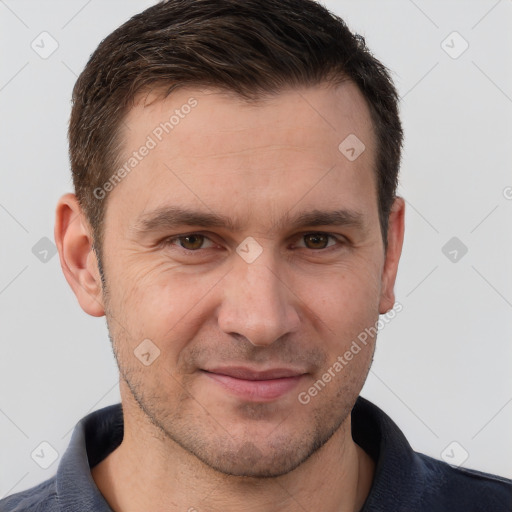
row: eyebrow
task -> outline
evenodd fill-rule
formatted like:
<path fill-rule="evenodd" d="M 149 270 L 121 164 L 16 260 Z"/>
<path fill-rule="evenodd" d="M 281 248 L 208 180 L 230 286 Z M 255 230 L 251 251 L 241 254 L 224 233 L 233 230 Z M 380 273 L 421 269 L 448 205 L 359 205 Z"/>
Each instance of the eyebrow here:
<path fill-rule="evenodd" d="M 230 217 L 217 213 L 194 210 L 175 206 L 159 207 L 149 212 L 144 212 L 135 222 L 132 229 L 136 234 L 141 234 L 186 226 L 199 226 L 203 228 L 223 228 L 233 232 L 239 232 L 243 229 L 241 224 Z M 273 224 L 271 232 L 282 230 L 287 228 L 296 229 L 308 227 L 327 226 L 346 227 L 366 231 L 366 224 L 362 213 L 350 209 L 327 210 L 314 210 L 303 212 L 291 217 L 288 213 L 281 219 Z"/>

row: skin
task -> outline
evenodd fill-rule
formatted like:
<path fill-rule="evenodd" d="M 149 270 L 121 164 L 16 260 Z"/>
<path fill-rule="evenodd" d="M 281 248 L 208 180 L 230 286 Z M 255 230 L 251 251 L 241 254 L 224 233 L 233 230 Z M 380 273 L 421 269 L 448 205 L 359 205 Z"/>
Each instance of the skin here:
<path fill-rule="evenodd" d="M 163 100 L 153 94 L 141 96 L 127 115 L 123 161 L 142 145 L 156 127 L 193 96 L 198 104 L 114 189 L 108 197 L 102 259 L 106 288 L 102 287 L 96 254 L 92 249 L 92 231 L 73 194 L 64 194 L 57 206 L 55 235 L 63 271 L 83 310 L 93 316 L 105 315 L 119 368 L 125 430 L 122 444 L 91 470 L 97 486 L 115 511 L 290 511 L 319 509 L 325 512 L 359 511 L 370 491 L 376 463 L 352 440 L 350 412 L 368 375 L 376 340 L 372 339 L 306 406 L 298 401 L 299 392 L 307 391 L 366 328 L 374 325 L 395 304 L 394 286 L 404 233 L 404 200 L 397 197 L 389 217 L 388 248 L 385 252 L 379 224 L 374 159 L 376 143 L 368 108 L 356 86 L 348 82 L 334 88 L 325 85 L 285 91 L 251 105 L 232 95 L 205 89 L 179 89 Z M 200 370 L 217 366 L 243 366 L 258 368 L 294 367 L 304 374 L 292 390 L 270 401 L 251 400 L 235 395 Z M 137 230 L 137 218 L 165 204 L 223 214 L 240 223 L 240 230 L 196 225 Z M 362 226 L 292 226 L 284 216 L 315 210 L 349 209 L 361 214 Z M 367 149 L 354 161 L 349 161 L 337 148 L 348 134 L 356 134 Z M 248 237 L 253 237 L 263 249 L 258 258 L 249 264 L 235 250 Z M 160 350 L 160 355 L 146 367 L 133 352 L 147 338 Z M 335 237 L 307 237 L 311 233 L 331 234 Z M 182 236 L 195 233 L 200 237 L 186 239 Z"/>

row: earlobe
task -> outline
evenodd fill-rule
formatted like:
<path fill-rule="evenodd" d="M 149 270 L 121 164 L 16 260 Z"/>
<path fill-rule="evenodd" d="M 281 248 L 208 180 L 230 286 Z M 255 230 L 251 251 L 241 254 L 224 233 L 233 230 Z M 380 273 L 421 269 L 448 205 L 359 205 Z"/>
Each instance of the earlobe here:
<path fill-rule="evenodd" d="M 396 197 L 391 209 L 388 226 L 388 243 L 382 276 L 381 289 L 381 295 L 379 307 L 379 314 L 384 314 L 394 307 L 395 299 L 394 287 L 403 245 L 405 224 L 405 203 L 404 199 L 400 197 Z"/>
<path fill-rule="evenodd" d="M 60 262 L 65 278 L 75 294 L 83 310 L 90 315 L 99 317 L 104 315 L 104 309 L 101 280 L 96 255 L 92 247 L 93 240 L 91 229 L 80 206 L 76 195 L 69 193 L 59 199 L 56 209 L 54 235 L 59 254 Z"/>

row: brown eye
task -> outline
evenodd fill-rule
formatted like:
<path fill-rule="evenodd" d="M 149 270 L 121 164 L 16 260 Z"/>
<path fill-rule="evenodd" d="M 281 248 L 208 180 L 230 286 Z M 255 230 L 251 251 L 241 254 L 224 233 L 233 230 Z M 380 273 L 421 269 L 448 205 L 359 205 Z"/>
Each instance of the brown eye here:
<path fill-rule="evenodd" d="M 188 235 L 176 238 L 178 239 L 181 247 L 188 250 L 197 250 L 201 248 L 204 242 L 205 238 L 203 235 L 195 234 L 191 234 L 193 235 Z"/>
<path fill-rule="evenodd" d="M 307 247 L 311 249 L 323 249 L 328 247 L 329 238 L 333 238 L 331 236 L 326 234 L 320 233 L 313 233 L 311 234 L 306 234 L 303 238 Z"/>

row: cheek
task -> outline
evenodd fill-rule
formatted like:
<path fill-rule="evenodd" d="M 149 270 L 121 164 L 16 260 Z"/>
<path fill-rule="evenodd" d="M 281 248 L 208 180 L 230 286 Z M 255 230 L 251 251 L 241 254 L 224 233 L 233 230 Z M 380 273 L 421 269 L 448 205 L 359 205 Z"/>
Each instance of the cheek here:
<path fill-rule="evenodd" d="M 208 316 L 209 299 L 215 294 L 216 285 L 220 283 L 222 276 L 216 272 L 196 273 L 182 271 L 168 263 L 163 264 L 141 265 L 125 272 L 123 276 L 118 276 L 119 288 L 117 295 L 118 299 L 112 312 L 114 316 L 118 314 L 129 328 L 132 337 L 141 340 L 147 338 L 152 340 L 170 356 L 178 353 L 194 336 L 196 332 Z"/>
<path fill-rule="evenodd" d="M 368 327 L 374 325 L 379 315 L 380 280 L 378 272 L 378 265 L 368 260 L 365 265 L 355 267 L 332 269 L 327 276 L 317 276 L 314 286 L 305 287 L 302 296 L 308 297 L 307 303 L 312 312 L 312 316 L 317 318 L 318 329 L 325 333 L 324 342 L 328 344 L 327 351 L 340 351 Z"/>
<path fill-rule="evenodd" d="M 155 343 L 171 365 L 176 365 L 181 352 L 197 335 L 200 329 L 208 327 L 215 331 L 215 310 L 221 305 L 223 278 L 227 271 L 225 266 L 201 272 L 164 261 L 140 261 L 130 266 L 129 258 L 125 258 L 125 264 L 119 266 L 123 271 L 112 275 L 112 316 L 120 322 L 113 322 L 112 326 L 119 337 L 126 341 L 121 348 L 132 351 L 146 338 Z M 297 267 L 287 273 L 288 285 L 300 299 L 295 305 L 304 319 L 304 329 L 322 335 L 325 353 L 338 352 L 363 330 L 377 320 L 380 284 L 378 262 L 368 257 L 359 256 L 348 258 L 338 265 Z"/>

